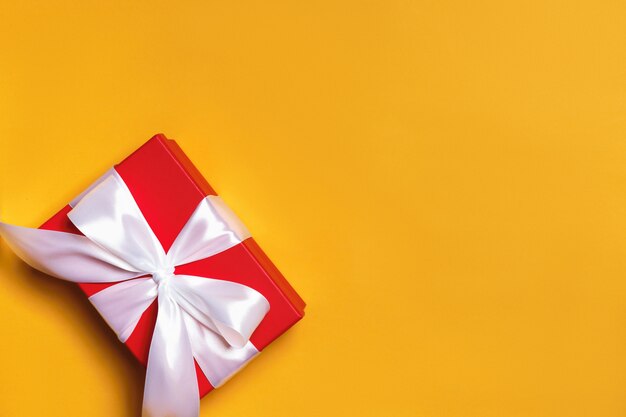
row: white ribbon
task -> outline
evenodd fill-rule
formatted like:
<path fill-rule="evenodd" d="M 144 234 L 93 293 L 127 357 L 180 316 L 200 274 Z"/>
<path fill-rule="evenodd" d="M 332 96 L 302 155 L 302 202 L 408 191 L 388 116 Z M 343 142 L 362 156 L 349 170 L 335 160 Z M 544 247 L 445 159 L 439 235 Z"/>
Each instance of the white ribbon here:
<path fill-rule="evenodd" d="M 68 214 L 70 220 L 84 235 L 22 227 L 0 222 L 0 233 L 12 249 L 31 266 L 55 277 L 79 283 L 96 283 L 119 282 L 91 296 L 90 300 L 124 343 L 129 338 L 143 313 L 157 297 L 158 313 L 149 353 L 143 403 L 143 415 L 153 417 L 197 417 L 199 412 L 199 398 L 194 358 L 213 386 L 217 387 L 259 352 L 248 339 L 269 310 L 269 303 L 262 294 L 242 284 L 210 278 L 175 274 L 175 267 L 212 256 L 242 242 L 250 234 L 218 196 L 209 196 L 202 200 L 166 253 L 141 212 L 128 188 L 116 171 L 112 170 L 79 200 Z"/>

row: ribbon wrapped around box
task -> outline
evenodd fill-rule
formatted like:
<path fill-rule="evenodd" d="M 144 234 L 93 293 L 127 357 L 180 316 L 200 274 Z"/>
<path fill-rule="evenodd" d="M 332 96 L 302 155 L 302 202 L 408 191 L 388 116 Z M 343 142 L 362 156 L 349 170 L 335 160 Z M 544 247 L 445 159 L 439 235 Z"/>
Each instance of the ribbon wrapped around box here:
<path fill-rule="evenodd" d="M 139 360 L 147 364 L 143 414 L 152 417 L 196 417 L 199 412 L 199 397 L 223 383 L 272 341 L 303 316 L 304 303 L 252 239 L 243 224 L 206 183 L 173 141 L 157 135 L 115 168 L 110 170 L 41 228 L 35 229 L 0 223 L 0 234 L 20 257 L 33 267 L 53 276 L 78 283 L 108 324 Z"/>

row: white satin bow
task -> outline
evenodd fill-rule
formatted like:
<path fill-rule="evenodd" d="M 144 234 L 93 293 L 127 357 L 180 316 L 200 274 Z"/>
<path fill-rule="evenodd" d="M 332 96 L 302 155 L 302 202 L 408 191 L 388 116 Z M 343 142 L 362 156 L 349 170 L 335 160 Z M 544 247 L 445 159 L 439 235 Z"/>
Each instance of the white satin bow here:
<path fill-rule="evenodd" d="M 237 244 L 249 237 L 249 233 L 218 196 L 209 196 L 201 201 L 166 254 L 122 179 L 113 169 L 110 174 L 80 199 L 67 216 L 84 235 L 21 227 L 0 222 L 0 233 L 16 253 L 31 266 L 48 274 L 65 280 L 82 283 L 120 282 L 90 296 L 90 300 L 124 343 L 129 338 L 143 313 L 157 297 L 158 313 L 149 353 L 143 403 L 144 415 L 152 417 L 196 417 L 199 412 L 199 398 L 194 358 L 213 386 L 218 386 L 259 352 L 248 339 L 269 310 L 269 303 L 262 294 L 242 284 L 210 278 L 175 274 L 175 267 L 212 256 Z"/>

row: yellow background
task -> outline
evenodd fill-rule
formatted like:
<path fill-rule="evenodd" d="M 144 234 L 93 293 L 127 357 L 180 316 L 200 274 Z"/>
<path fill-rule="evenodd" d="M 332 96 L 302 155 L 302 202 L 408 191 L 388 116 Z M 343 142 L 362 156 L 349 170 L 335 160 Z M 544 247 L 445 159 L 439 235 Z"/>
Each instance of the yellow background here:
<path fill-rule="evenodd" d="M 176 139 L 207 178 L 247 224 L 255 237 L 309 304 L 306 318 L 270 347 L 241 374 L 201 401 L 201 416 L 424 416 L 429 417 L 622 416 L 626 415 L 626 5 L 619 1 L 402 1 L 18 2 L 0 1 L 0 212 L 4 220 L 33 227 L 41 223 L 105 170 L 159 131 Z M 74 287 L 33 272 L 18 262 L 3 243 L 0 253 L 0 416 L 138 416 L 144 373 Z"/>

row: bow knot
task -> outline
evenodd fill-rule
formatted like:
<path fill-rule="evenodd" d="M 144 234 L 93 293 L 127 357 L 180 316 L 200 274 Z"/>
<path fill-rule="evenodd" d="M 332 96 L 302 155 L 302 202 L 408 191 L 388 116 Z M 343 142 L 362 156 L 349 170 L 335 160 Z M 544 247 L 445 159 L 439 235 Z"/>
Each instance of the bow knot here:
<path fill-rule="evenodd" d="M 166 283 L 170 278 L 174 276 L 175 267 L 171 266 L 167 266 L 159 269 L 155 271 L 151 274 L 153 281 L 158 285 Z"/>

